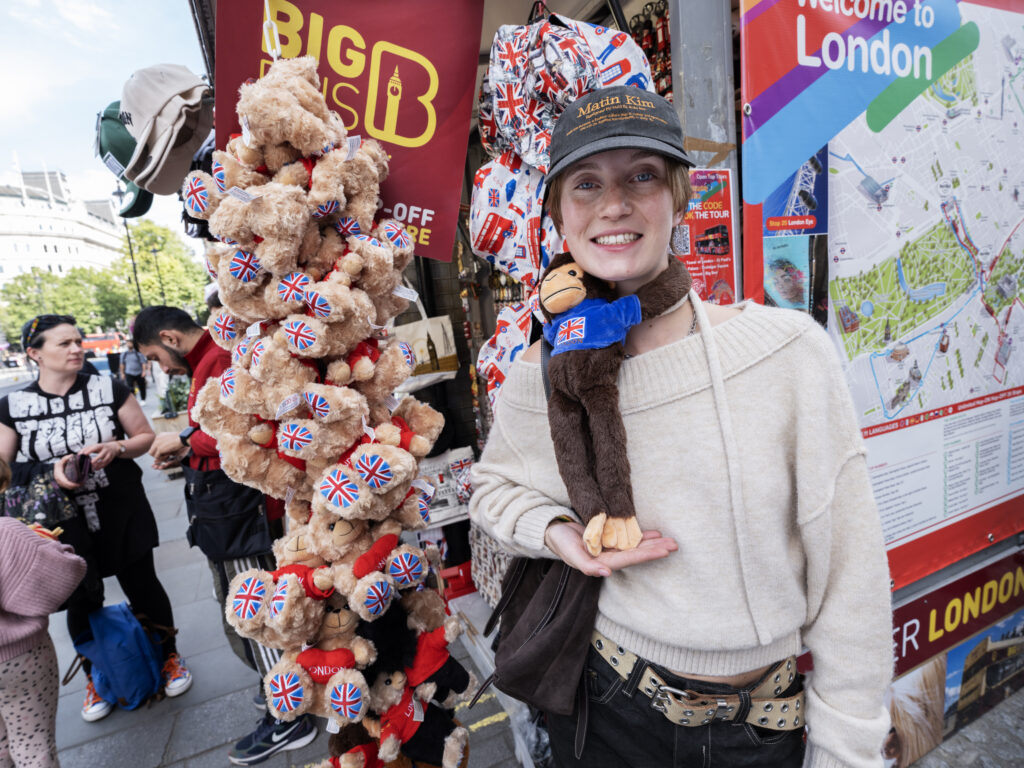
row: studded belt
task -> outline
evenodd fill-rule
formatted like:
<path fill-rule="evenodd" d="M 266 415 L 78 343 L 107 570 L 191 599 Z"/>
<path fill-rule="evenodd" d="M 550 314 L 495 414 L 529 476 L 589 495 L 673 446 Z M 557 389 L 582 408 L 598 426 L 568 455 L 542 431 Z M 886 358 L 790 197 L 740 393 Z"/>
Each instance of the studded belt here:
<path fill-rule="evenodd" d="M 646 666 L 636 688 L 652 699 L 650 707 L 661 712 L 673 724 L 690 727 L 706 725 L 716 721 L 739 722 L 777 731 L 793 731 L 804 727 L 805 695 L 803 691 L 789 697 L 780 697 L 781 692 L 790 687 L 797 673 L 795 655 L 776 664 L 752 690 L 739 693 L 725 694 L 708 693 L 669 686 L 658 671 L 639 656 L 617 645 L 595 629 L 591 642 L 595 649 L 623 679 L 628 681 L 638 663 Z"/>

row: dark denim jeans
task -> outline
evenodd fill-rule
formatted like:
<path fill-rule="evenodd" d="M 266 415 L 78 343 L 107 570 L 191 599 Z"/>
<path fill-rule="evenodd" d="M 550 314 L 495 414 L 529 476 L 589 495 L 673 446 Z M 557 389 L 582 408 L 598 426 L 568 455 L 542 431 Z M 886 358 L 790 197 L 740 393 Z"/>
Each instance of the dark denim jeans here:
<path fill-rule="evenodd" d="M 652 700 L 635 686 L 644 665 L 641 661 L 627 682 L 591 647 L 584 672 L 589 694 L 589 719 L 584 751 L 579 761 L 574 754 L 576 716 L 547 715 L 552 751 L 558 768 L 725 768 L 800 768 L 804 754 L 803 730 L 777 732 L 741 723 L 719 722 L 697 727 L 677 726 L 668 721 L 662 713 L 651 707 Z M 685 679 L 656 667 L 668 686 L 683 689 L 688 688 L 705 693 L 736 693 L 740 690 L 729 686 Z M 804 680 L 800 675 L 782 695 L 789 696 L 801 690 Z"/>

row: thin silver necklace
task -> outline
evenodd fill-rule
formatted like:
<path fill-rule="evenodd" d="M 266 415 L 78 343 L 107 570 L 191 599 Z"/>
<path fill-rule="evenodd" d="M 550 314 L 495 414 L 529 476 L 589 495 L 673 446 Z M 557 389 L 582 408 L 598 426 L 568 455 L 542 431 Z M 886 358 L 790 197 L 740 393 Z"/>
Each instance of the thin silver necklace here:
<path fill-rule="evenodd" d="M 696 329 L 697 318 L 695 308 L 691 303 L 691 309 L 692 317 L 690 326 L 685 338 L 693 335 Z M 674 311 L 688 301 L 689 297 L 688 295 L 672 307 L 669 308 L 663 315 Z M 626 353 L 624 356 L 625 359 L 630 359 L 634 357 L 634 355 Z"/>

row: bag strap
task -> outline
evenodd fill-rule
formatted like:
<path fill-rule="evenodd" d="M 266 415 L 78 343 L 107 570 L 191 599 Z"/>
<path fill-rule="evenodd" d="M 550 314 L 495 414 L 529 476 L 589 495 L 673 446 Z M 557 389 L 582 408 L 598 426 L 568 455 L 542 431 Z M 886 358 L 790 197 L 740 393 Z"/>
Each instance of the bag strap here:
<path fill-rule="evenodd" d="M 68 669 L 62 679 L 61 684 L 66 686 L 75 676 L 79 670 L 84 668 L 83 665 L 85 658 L 82 654 L 78 653 L 70 664 Z"/>
<path fill-rule="evenodd" d="M 517 557 L 511 561 L 507 588 L 502 590 L 502 594 L 496 606 L 486 624 L 483 633 L 484 637 L 489 636 L 494 629 L 501 615 L 507 607 L 518 588 L 526 571 L 529 558 Z"/>
<path fill-rule="evenodd" d="M 548 370 L 552 351 L 552 347 L 545 337 L 541 336 L 541 360 L 542 376 L 546 399 L 550 400 L 551 392 L 551 384 Z"/>

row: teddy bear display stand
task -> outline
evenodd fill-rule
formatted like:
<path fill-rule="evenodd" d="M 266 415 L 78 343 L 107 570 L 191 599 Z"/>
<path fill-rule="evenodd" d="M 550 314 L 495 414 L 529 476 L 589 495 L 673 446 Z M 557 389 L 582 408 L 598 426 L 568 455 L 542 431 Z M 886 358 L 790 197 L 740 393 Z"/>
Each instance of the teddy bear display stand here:
<path fill-rule="evenodd" d="M 413 240 L 396 219 L 377 219 L 380 184 L 388 175 L 388 155 L 377 141 L 348 134 L 342 119 L 324 103 L 314 58 L 277 59 L 261 79 L 241 85 L 237 107 L 242 133 L 213 154 L 212 173 L 192 172 L 181 190 L 190 216 L 207 220 L 210 232 L 223 244 L 208 251 L 207 267 L 223 305 L 210 316 L 211 338 L 231 354 L 232 365 L 198 392 L 192 416 L 219 444 L 222 468 L 231 478 L 284 501 L 288 531 L 275 545 L 276 571 L 243 571 L 230 584 L 224 612 L 235 631 L 283 653 L 264 681 L 269 711 L 285 721 L 309 712 L 326 718 L 335 733 L 329 765 L 362 766 L 405 758 L 449 768 L 465 767 L 469 733 L 451 718 L 454 704 L 471 694 L 471 678 L 445 650 L 459 630 L 458 621 L 444 615 L 428 553 L 404 541 L 403 533 L 428 527 L 432 487 L 419 477 L 418 461 L 430 451 L 444 426 L 441 414 L 409 395 L 399 400 L 394 394 L 416 367 L 415 354 L 386 330 L 416 296 L 401 281 L 413 255 Z M 424 715 L 409 721 L 406 710 Z"/>

